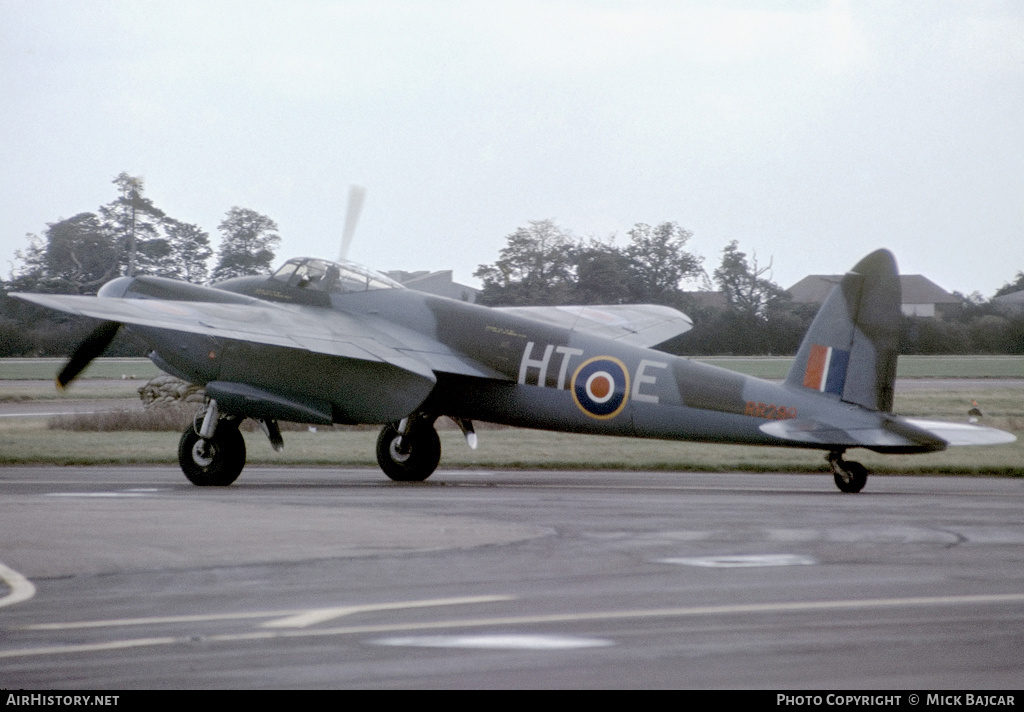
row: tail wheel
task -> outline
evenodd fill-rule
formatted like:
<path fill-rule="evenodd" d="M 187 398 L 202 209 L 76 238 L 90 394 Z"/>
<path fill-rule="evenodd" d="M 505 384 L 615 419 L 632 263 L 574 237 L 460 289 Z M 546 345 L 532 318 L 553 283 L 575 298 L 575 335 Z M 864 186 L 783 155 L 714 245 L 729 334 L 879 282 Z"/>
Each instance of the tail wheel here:
<path fill-rule="evenodd" d="M 425 481 L 436 468 L 440 460 L 441 450 L 440 440 L 436 431 L 431 425 L 422 424 L 410 428 L 406 435 L 400 435 L 395 426 L 389 423 L 382 430 L 378 438 L 376 451 L 378 463 L 386 475 L 394 481 L 407 482 Z"/>
<path fill-rule="evenodd" d="M 829 454 L 829 463 L 833 471 L 835 484 L 843 493 L 856 493 L 861 491 L 866 484 L 868 471 L 861 463 L 843 460 L 840 454 Z"/>
<path fill-rule="evenodd" d="M 236 423 L 220 421 L 214 436 L 208 439 L 200 437 L 195 428 L 190 426 L 183 432 L 178 449 L 179 463 L 186 477 L 196 486 L 226 486 L 231 484 L 238 478 L 245 464 L 246 452 L 245 443 Z"/>

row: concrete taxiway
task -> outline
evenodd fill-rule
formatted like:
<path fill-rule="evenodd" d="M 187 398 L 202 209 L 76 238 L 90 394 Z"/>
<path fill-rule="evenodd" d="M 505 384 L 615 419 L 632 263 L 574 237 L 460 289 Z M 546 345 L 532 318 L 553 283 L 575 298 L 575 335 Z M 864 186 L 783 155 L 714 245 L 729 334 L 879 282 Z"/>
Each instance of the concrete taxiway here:
<path fill-rule="evenodd" d="M 379 471 L 248 467 L 236 485 L 221 489 L 192 487 L 174 467 L 75 468 L 13 467 L 0 469 L 0 686 L 8 689 L 536 687 L 847 689 L 1019 689 L 1024 622 L 1024 479 L 874 476 L 860 495 L 841 495 L 827 475 L 585 472 L 437 472 L 426 484 L 391 484 Z"/>

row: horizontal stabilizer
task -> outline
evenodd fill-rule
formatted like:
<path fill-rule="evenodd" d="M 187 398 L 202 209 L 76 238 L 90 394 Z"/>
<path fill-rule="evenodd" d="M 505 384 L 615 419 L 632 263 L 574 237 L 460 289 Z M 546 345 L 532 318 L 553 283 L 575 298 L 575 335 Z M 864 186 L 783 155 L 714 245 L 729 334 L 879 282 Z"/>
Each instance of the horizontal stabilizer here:
<path fill-rule="evenodd" d="M 842 448 L 851 447 L 858 447 L 892 449 L 922 449 L 926 451 L 944 449 L 944 443 L 932 440 L 933 444 L 929 446 L 902 433 L 895 432 L 884 427 L 881 422 L 871 425 L 858 425 L 840 426 L 811 419 L 786 420 L 772 421 L 760 426 L 760 430 L 766 434 L 786 440 L 805 444 L 809 446 Z"/>
<path fill-rule="evenodd" d="M 949 446 L 974 446 L 1005 444 L 1016 441 L 1016 436 L 1010 433 L 995 428 L 963 423 L 908 418 L 904 421 L 946 441 Z"/>
<path fill-rule="evenodd" d="M 961 423 L 903 418 L 888 416 L 872 422 L 839 425 L 814 419 L 798 419 L 771 421 L 760 426 L 760 430 L 766 434 L 786 440 L 818 447 L 863 447 L 882 451 L 925 452 L 942 450 L 949 446 L 1005 444 L 1017 440 L 1014 435 L 994 428 Z"/>
<path fill-rule="evenodd" d="M 588 333 L 641 347 L 651 347 L 691 330 L 694 322 L 686 315 L 675 309 L 660 305 L 639 304 L 635 305 L 547 306 L 533 307 L 500 307 L 500 311 L 543 322 L 563 328 Z"/>

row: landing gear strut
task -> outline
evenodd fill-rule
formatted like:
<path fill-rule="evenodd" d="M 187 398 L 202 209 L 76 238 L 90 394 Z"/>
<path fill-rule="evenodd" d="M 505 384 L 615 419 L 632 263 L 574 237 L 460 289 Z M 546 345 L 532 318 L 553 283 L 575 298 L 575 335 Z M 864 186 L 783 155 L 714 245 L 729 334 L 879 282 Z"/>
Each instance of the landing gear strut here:
<path fill-rule="evenodd" d="M 200 411 L 203 415 L 202 425 L 199 425 L 199 418 L 184 431 L 179 442 L 179 463 L 186 477 L 196 486 L 227 486 L 235 481 L 244 467 L 246 456 L 245 442 L 238 428 L 240 421 L 234 418 L 220 416 L 215 401 L 211 400 L 204 410 Z"/>
<path fill-rule="evenodd" d="M 439 463 L 441 452 L 440 438 L 433 426 L 433 418 L 421 416 L 404 419 L 399 423 L 385 425 L 378 438 L 376 451 L 378 463 L 386 475 L 394 481 L 409 482 L 425 481 L 433 472 Z"/>
<path fill-rule="evenodd" d="M 828 454 L 827 459 L 834 474 L 834 480 L 837 487 L 844 493 L 856 493 L 862 490 L 866 483 L 868 471 L 862 464 L 852 461 L 847 461 L 842 458 L 843 451 L 835 451 Z"/>

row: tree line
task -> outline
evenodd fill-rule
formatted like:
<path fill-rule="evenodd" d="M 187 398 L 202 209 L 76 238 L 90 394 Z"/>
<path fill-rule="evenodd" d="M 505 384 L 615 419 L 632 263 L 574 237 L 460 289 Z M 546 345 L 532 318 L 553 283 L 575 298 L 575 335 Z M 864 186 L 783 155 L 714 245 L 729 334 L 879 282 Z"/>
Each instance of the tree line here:
<path fill-rule="evenodd" d="M 481 265 L 474 275 L 484 283 L 478 302 L 493 306 L 518 305 L 656 303 L 680 309 L 694 320 L 693 330 L 659 347 L 681 355 L 794 355 L 820 305 L 793 302 L 789 294 L 771 279 L 772 262 L 761 263 L 756 254 L 746 254 L 734 240 L 722 250 L 719 265 L 709 272 L 702 257 L 686 249 L 692 233 L 672 221 L 656 225 L 638 224 L 628 231 L 626 244 L 619 246 L 611 240 L 578 239 L 549 220 L 530 223 L 509 235 L 496 263 Z M 1024 354 L 1024 312 L 1008 313 L 976 292 L 967 296 L 955 293 L 963 304 L 938 318 L 903 317 L 901 352 L 909 354 Z M 1016 279 L 999 288 L 994 297 L 1024 289 L 1024 272 L 1018 272 Z"/>
<path fill-rule="evenodd" d="M 254 210 L 235 206 L 229 209 L 218 227 L 221 239 L 215 254 L 208 233 L 199 226 L 171 217 L 144 194 L 144 179 L 122 172 L 112 180 L 117 196 L 93 212 L 84 212 L 48 224 L 42 235 L 28 234 L 28 247 L 15 253 L 17 263 L 8 279 L 0 284 L 0 356 L 67 354 L 84 332 L 83 320 L 8 298 L 8 291 L 92 295 L 107 281 L 121 275 L 153 275 L 202 283 L 250 274 L 269 273 L 280 239 L 276 222 Z M 132 340 L 120 334 L 109 351 L 114 355 L 136 355 L 137 348 Z"/>
<path fill-rule="evenodd" d="M 686 355 L 790 355 L 795 353 L 819 305 L 794 303 L 787 292 L 771 280 L 772 260 L 765 264 L 732 241 L 722 250 L 718 265 L 709 271 L 704 258 L 687 248 L 693 233 L 674 222 L 633 225 L 621 246 L 614 239 L 578 238 L 551 220 L 532 221 L 508 235 L 495 263 L 480 265 L 474 275 L 484 284 L 477 301 L 490 306 L 521 305 L 654 303 L 679 309 L 694 319 L 694 329 L 660 347 L 668 351 Z M 46 310 L 6 297 L 8 291 L 93 294 L 107 281 L 119 275 L 159 275 L 203 284 L 241 275 L 269 273 L 281 240 L 275 221 L 248 208 L 232 207 L 218 226 L 221 241 L 215 255 L 209 234 L 196 225 L 170 217 L 145 196 L 143 179 L 122 173 L 113 179 L 117 197 L 97 209 L 49 224 L 42 236 L 28 235 L 29 247 L 16 253 L 17 264 L 0 292 L 0 356 L 67 354 L 88 327 L 80 319 Z M 963 306 L 940 319 L 904 317 L 902 353 L 1024 353 L 1024 313 L 1005 313 L 976 292 L 962 298 Z M 135 345 L 121 333 L 109 352 L 115 355 L 135 355 Z M 996 296 L 1024 289 L 1024 271 L 997 291 Z"/>
<path fill-rule="evenodd" d="M 535 221 L 509 235 L 496 263 L 481 265 L 474 275 L 484 283 L 477 302 L 493 306 L 518 305 L 651 303 L 674 307 L 689 315 L 695 322 L 693 330 L 661 346 L 665 350 L 683 354 L 701 355 L 730 353 L 737 354 L 794 353 L 815 309 L 793 304 L 785 291 L 770 279 L 771 263 L 761 264 L 756 255 L 747 255 L 734 240 L 723 249 L 720 264 L 709 274 L 703 258 L 686 247 L 693 233 L 672 221 L 651 226 L 640 222 L 627 231 L 627 242 L 620 247 L 614 240 L 579 239 L 550 220 Z"/>

